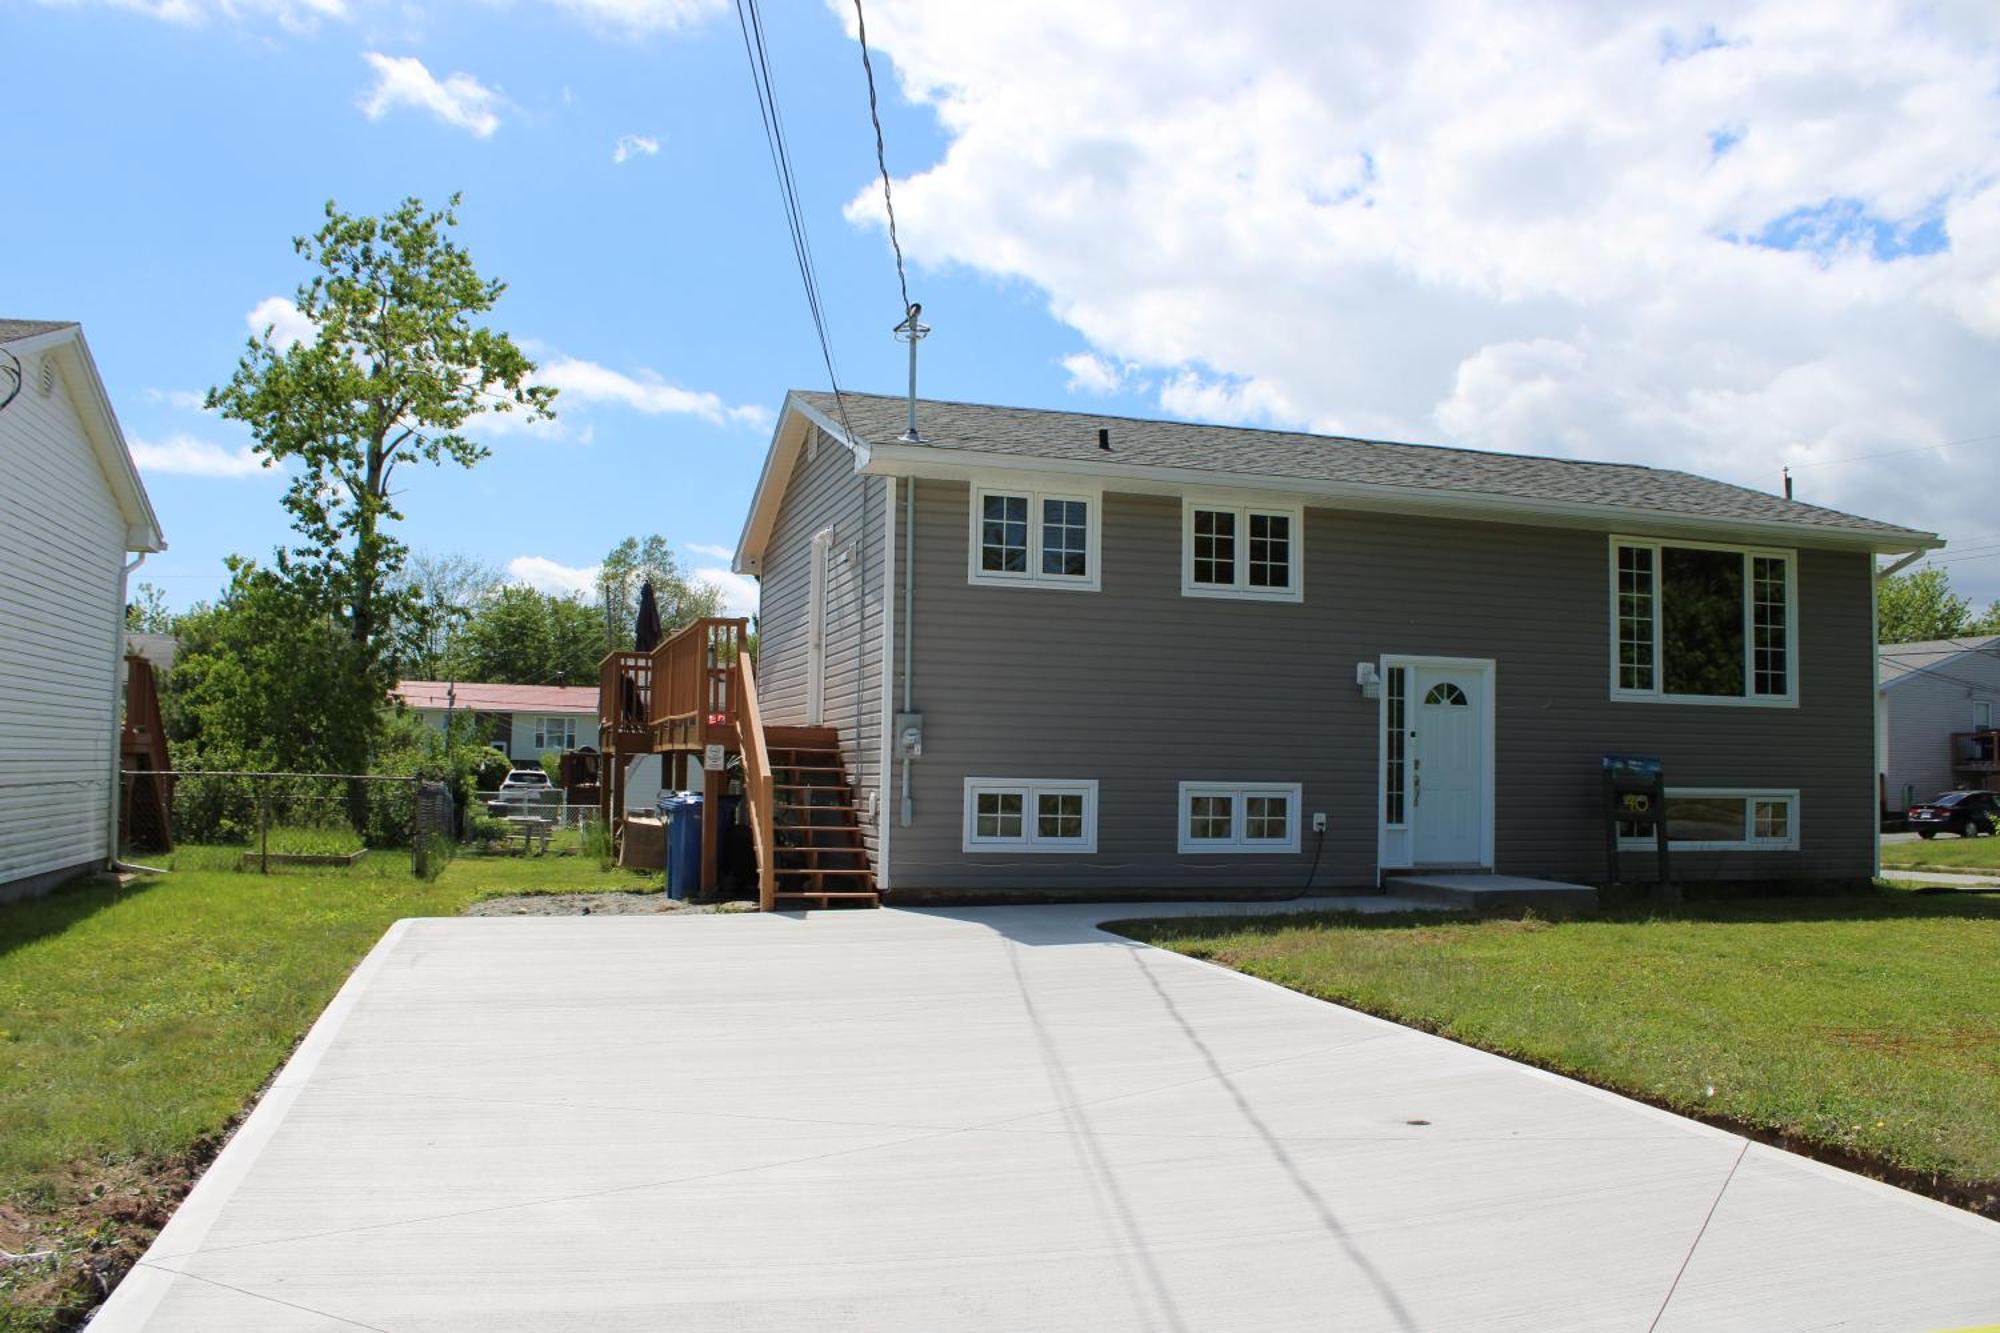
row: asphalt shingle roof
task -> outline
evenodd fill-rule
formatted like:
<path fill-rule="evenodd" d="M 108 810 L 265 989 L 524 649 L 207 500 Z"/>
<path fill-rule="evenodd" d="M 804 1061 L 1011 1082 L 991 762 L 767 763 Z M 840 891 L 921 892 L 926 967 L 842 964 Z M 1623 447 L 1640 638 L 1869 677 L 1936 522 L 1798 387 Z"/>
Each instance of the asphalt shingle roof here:
<path fill-rule="evenodd" d="M 1706 519 L 1772 522 L 1930 542 L 1932 535 L 1675 470 L 1303 433 L 919 399 L 919 428 L 932 448 L 1086 462 L 1110 475 L 1121 465 L 1156 466 L 1266 476 L 1276 479 L 1340 482 L 1484 495 L 1529 502 L 1579 503 Z M 846 416 L 864 443 L 892 443 L 908 423 L 906 398 L 845 392 Z M 839 419 L 832 393 L 796 390 L 795 396 L 832 420 Z M 1098 430 L 1109 430 L 1110 452 L 1099 449 Z"/>
<path fill-rule="evenodd" d="M 1911 642 L 1880 645 L 1880 681 L 1885 684 L 1915 672 L 1932 671 L 1962 654 L 1970 652 L 1992 652 L 2000 642 L 2000 636 L 1968 637 L 1956 639 Z"/>
<path fill-rule="evenodd" d="M 74 321 L 43 321 L 0 318 L 0 344 L 24 339 L 74 326 Z"/>

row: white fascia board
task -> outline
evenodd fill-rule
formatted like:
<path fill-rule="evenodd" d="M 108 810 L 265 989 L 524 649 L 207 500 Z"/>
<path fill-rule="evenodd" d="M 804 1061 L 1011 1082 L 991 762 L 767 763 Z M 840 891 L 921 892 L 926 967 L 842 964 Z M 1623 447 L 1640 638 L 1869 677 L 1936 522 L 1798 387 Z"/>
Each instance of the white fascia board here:
<path fill-rule="evenodd" d="M 837 423 L 789 392 L 780 411 L 731 565 L 732 572 L 753 577 L 761 572 L 762 556 L 798 456 L 812 428 L 817 427 L 855 456 L 857 472 L 865 467 L 868 459 L 868 448 L 854 439 Z"/>
<path fill-rule="evenodd" d="M 1425 515 L 1447 515 L 1494 522 L 1525 521 L 1601 531 L 1635 529 L 1659 536 L 1689 536 L 1890 553 L 1940 549 L 1945 542 L 1935 534 L 1921 533 L 1915 541 L 1870 531 L 1757 520 L 1734 520 L 1577 502 L 1527 500 L 1489 494 L 1229 472 L 1151 464 L 1121 464 L 1113 468 L 1081 461 L 895 444 L 874 445 L 865 471 L 960 480 L 973 470 L 998 469 L 1101 478 L 1106 490 L 1177 495 L 1188 489 L 1226 489 L 1298 497 L 1332 507 Z"/>

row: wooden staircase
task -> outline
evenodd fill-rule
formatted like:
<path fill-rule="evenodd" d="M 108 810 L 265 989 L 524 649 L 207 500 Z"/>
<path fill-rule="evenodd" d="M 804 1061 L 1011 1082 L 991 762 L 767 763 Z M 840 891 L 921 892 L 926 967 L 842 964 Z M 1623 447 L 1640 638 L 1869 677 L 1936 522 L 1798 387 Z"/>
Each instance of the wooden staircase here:
<path fill-rule="evenodd" d="M 847 775 L 835 728 L 772 726 L 765 730 L 765 747 L 769 756 L 774 810 L 773 832 L 777 906 L 879 906 L 879 898 L 861 831 L 861 809 Z"/>

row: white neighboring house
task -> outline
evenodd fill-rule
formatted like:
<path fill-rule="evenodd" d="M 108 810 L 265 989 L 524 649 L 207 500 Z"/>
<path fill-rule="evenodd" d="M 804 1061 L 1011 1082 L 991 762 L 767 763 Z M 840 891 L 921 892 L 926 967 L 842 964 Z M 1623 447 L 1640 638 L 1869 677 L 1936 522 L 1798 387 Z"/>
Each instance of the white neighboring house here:
<path fill-rule="evenodd" d="M 447 707 L 482 718 L 489 738 L 511 758 L 524 763 L 536 763 L 544 753 L 598 747 L 598 688 L 427 681 L 401 681 L 393 691 L 394 697 L 434 727 L 442 730 Z"/>
<path fill-rule="evenodd" d="M 2000 745 L 1972 740 L 1965 734 L 1992 729 L 2000 720 L 2000 636 L 1879 645 L 1878 753 L 1882 756 L 1882 797 L 1885 810 L 1897 813 L 1917 801 L 1960 787 L 2000 786 Z"/>
<path fill-rule="evenodd" d="M 165 549 L 165 542 L 83 335 L 76 323 L 0 319 L 0 400 L 14 395 L 0 411 L 0 901 L 42 892 L 83 871 L 104 866 L 114 855 L 127 580 L 146 554 Z"/>

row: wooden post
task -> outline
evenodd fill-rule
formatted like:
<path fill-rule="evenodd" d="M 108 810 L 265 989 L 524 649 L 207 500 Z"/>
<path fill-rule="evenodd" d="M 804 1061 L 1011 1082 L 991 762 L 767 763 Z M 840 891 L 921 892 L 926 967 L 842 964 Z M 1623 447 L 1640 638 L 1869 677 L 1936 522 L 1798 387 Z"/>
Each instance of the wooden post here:
<path fill-rule="evenodd" d="M 721 803 L 725 789 L 725 773 L 721 768 L 711 769 L 705 766 L 703 773 L 703 803 L 701 833 L 701 896 L 712 899 L 719 892 L 719 832 L 721 820 Z"/>
<path fill-rule="evenodd" d="M 258 792 L 258 819 L 260 850 L 260 873 L 268 875 L 269 871 L 268 854 L 268 804 L 265 780 L 260 778 L 257 782 Z"/>

